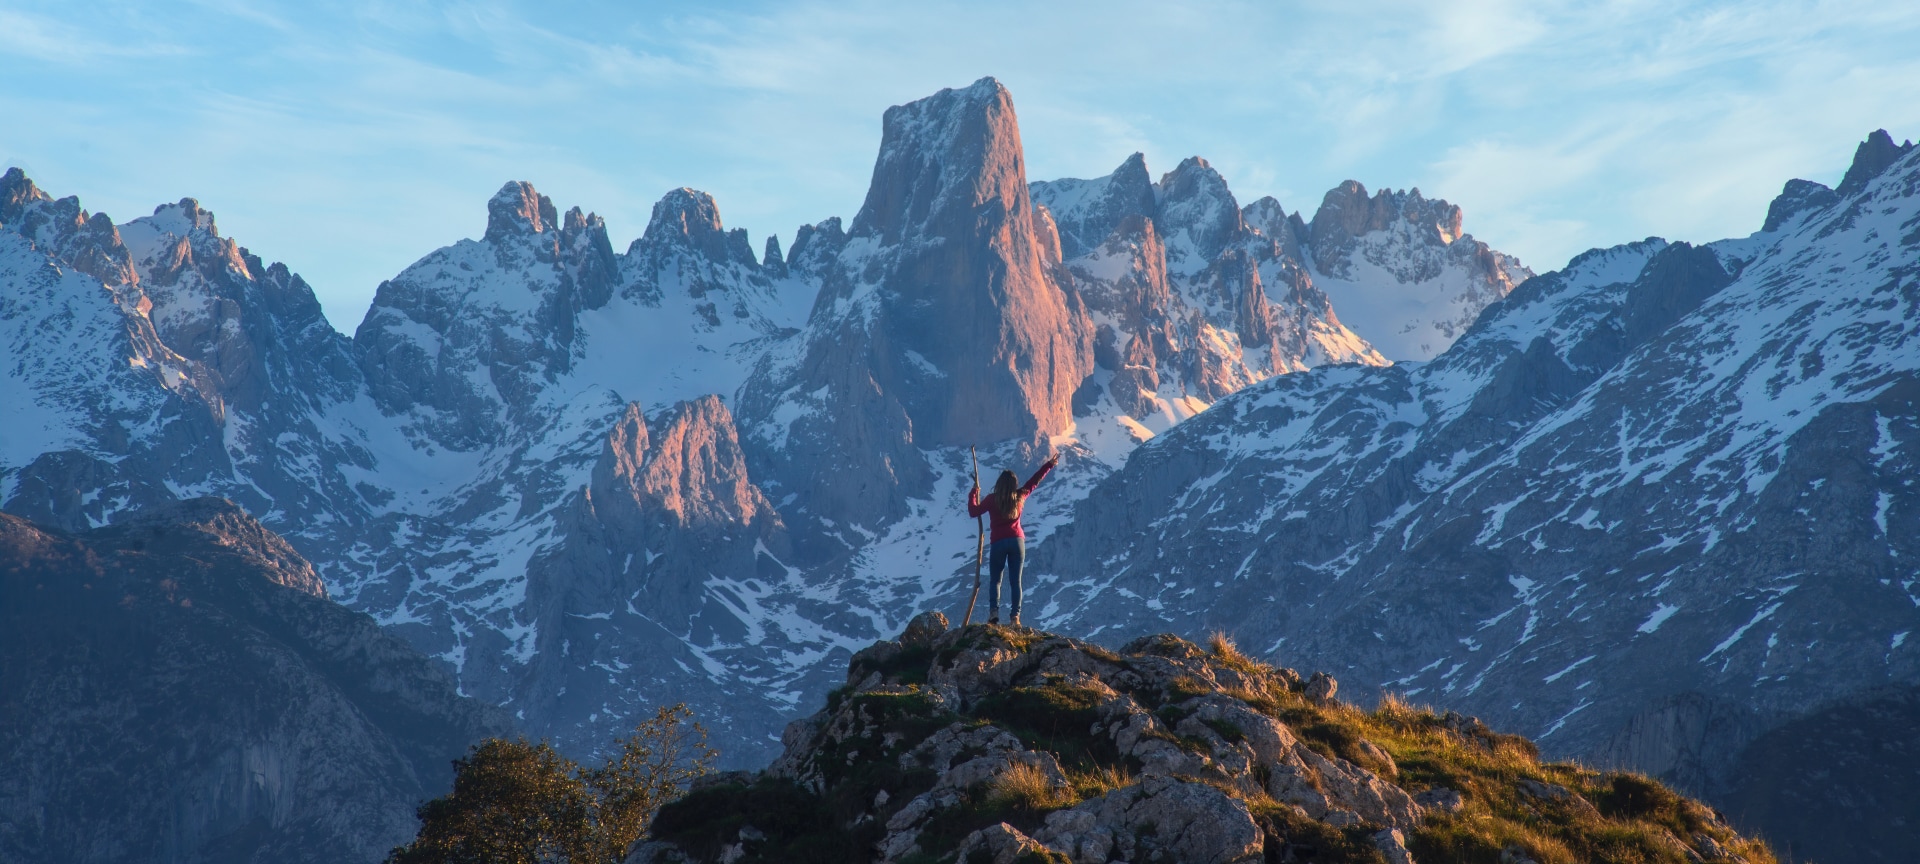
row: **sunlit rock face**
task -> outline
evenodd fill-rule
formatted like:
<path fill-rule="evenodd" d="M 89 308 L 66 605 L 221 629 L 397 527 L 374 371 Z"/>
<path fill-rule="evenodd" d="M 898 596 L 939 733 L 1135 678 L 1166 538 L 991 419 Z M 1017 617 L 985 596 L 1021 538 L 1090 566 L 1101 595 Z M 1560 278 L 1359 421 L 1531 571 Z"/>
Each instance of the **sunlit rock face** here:
<path fill-rule="evenodd" d="M 1383 363 L 1383 358 L 1340 322 L 1302 264 L 1288 215 L 1270 198 L 1242 210 L 1222 177 L 1203 159 L 1190 157 L 1156 183 L 1150 179 L 1143 156 L 1136 153 L 1105 178 L 1035 182 L 1031 188 L 1058 225 L 1065 277 L 1087 307 L 1094 325 L 1095 372 L 1075 398 L 1083 432 L 1097 437 L 1109 427 L 1133 442 L 1147 439 L 1232 392 L 1270 376 L 1329 363 Z"/>
<path fill-rule="evenodd" d="M 821 275 L 822 287 L 792 367 L 749 382 L 741 403 L 774 475 L 790 478 L 809 513 L 873 527 L 904 513 L 904 497 L 925 494 L 930 480 L 919 449 L 1059 435 L 1072 427 L 1072 394 L 1093 367 L 1092 331 L 1083 303 L 1055 279 L 1058 238 L 1049 218 L 1037 213 L 1028 192 L 1018 127 L 1010 94 L 991 78 L 888 110 L 868 197 L 844 238 L 832 237 L 835 255 L 806 266 Z M 804 234 L 795 243 L 796 263 L 824 241 Z"/>
<path fill-rule="evenodd" d="M 968 87 L 890 109 L 867 200 L 851 225 L 851 243 L 841 259 L 851 282 L 849 295 L 868 289 L 876 294 L 887 346 L 877 354 L 880 383 L 900 393 L 919 441 L 926 445 L 954 445 L 1065 431 L 1071 421 L 1068 400 L 1091 366 L 1090 334 L 1082 308 L 1053 279 L 1028 192 L 1023 153 L 1011 95 L 990 77 Z"/>

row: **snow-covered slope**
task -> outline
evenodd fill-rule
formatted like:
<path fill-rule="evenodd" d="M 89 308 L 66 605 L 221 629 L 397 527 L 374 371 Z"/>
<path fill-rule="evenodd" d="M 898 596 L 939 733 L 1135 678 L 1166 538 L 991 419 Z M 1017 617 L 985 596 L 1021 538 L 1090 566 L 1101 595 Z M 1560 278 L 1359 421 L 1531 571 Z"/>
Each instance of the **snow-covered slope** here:
<path fill-rule="evenodd" d="M 1698 247 L 1654 239 L 1584 254 L 1560 271 L 1532 279 L 1489 309 L 1433 362 L 1327 368 L 1268 380 L 1231 397 L 1137 451 L 1034 556 L 1050 627 L 1093 633 L 1224 628 L 1284 661 L 1352 669 L 1343 680 L 1471 711 L 1538 738 L 1548 750 L 1652 770 L 1715 796 L 1741 796 L 1740 749 L 1768 729 L 1888 686 L 1920 683 L 1920 656 L 1908 638 L 1920 625 L 1920 494 L 1912 454 L 1920 429 L 1920 156 L 1875 133 L 1838 194 L 1795 180 L 1757 235 Z"/>

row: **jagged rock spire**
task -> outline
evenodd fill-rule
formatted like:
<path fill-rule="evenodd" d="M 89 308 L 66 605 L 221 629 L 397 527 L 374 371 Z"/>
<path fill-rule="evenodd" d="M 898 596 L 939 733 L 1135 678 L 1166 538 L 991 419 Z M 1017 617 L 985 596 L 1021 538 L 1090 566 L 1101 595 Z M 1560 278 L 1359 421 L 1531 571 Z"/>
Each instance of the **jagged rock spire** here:
<path fill-rule="evenodd" d="M 1853 160 L 1841 183 L 1835 190 L 1839 196 L 1846 197 L 1864 188 L 1866 184 L 1912 150 L 1915 146 L 1911 140 L 1897 146 L 1886 129 L 1877 129 L 1858 146 Z"/>
<path fill-rule="evenodd" d="M 497 242 L 511 236 L 543 233 L 557 222 L 557 213 L 550 199 L 538 193 L 530 183 L 523 181 L 512 181 L 504 185 L 488 203 L 488 225 L 484 236 L 487 240 Z"/>
<path fill-rule="evenodd" d="M 983 78 L 965 89 L 948 91 L 886 111 L 883 138 L 868 196 L 849 234 L 879 244 L 888 259 L 877 275 L 890 325 L 876 375 L 905 404 L 919 443 L 953 445 L 1057 433 L 1071 425 L 1070 396 L 1091 367 L 1091 341 L 1084 313 L 1072 305 L 1048 273 L 1048 257 L 1029 195 L 1017 122 L 1010 93 L 993 78 Z"/>

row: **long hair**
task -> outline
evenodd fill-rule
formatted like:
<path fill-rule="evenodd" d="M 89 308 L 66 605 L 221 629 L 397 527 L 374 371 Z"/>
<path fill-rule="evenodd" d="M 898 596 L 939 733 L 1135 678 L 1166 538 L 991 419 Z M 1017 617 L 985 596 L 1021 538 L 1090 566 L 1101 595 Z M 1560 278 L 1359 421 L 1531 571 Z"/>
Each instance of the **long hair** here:
<path fill-rule="evenodd" d="M 993 494 L 995 498 L 993 508 L 1002 519 L 1007 520 L 1017 518 L 1021 510 L 1024 497 L 1019 490 L 1017 476 L 1010 470 L 1003 470 L 995 482 Z"/>

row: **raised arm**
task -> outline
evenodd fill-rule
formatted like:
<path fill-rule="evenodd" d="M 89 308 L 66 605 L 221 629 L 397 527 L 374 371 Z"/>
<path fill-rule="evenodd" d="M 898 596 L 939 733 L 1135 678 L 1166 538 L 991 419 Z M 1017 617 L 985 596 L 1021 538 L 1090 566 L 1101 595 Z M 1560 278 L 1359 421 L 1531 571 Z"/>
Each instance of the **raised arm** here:
<path fill-rule="evenodd" d="M 1047 460 L 1028 480 L 1021 490 L 1023 495 L 1031 494 L 1041 481 L 1046 477 L 1059 461 L 1059 457 L 1056 455 Z"/>

